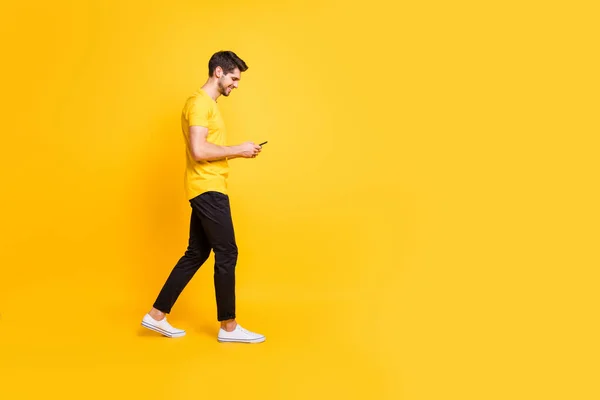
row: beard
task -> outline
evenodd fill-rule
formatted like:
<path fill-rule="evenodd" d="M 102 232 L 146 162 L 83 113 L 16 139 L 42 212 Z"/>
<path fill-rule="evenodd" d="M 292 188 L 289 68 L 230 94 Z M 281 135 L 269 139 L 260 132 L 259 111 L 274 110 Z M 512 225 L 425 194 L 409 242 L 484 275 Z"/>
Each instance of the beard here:
<path fill-rule="evenodd" d="M 221 82 L 218 82 L 218 88 L 221 95 L 228 96 L 230 93 L 230 91 L 228 91 L 228 87 L 224 86 Z"/>

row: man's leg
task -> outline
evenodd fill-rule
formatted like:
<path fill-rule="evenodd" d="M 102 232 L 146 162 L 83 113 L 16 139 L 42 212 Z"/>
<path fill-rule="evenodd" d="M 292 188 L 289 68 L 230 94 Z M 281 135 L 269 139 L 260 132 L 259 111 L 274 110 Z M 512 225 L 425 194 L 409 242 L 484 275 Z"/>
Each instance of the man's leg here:
<path fill-rule="evenodd" d="M 201 220 L 194 210 L 192 210 L 190 221 L 190 230 L 188 247 L 185 253 L 179 260 L 171 272 L 160 292 L 154 304 L 152 309 L 147 315 L 142 323 L 146 327 L 157 331 L 171 337 L 182 336 L 186 333 L 180 329 L 173 328 L 167 323 L 165 314 L 170 313 L 173 306 L 183 290 L 197 271 L 210 255 L 211 248 L 203 229 Z"/>
<path fill-rule="evenodd" d="M 203 229 L 201 219 L 193 209 L 190 220 L 190 229 L 188 247 L 185 253 L 179 260 L 171 272 L 159 294 L 154 304 L 155 309 L 165 314 L 170 313 L 173 306 L 184 289 L 201 266 L 208 258 L 210 254 L 211 248 Z"/>
<path fill-rule="evenodd" d="M 264 336 L 252 333 L 244 329 L 237 324 L 236 320 L 235 272 L 238 253 L 231 213 L 229 197 L 219 192 L 207 192 L 191 200 L 192 206 L 200 217 L 208 240 L 215 254 L 214 282 L 217 308 L 217 319 L 221 322 L 220 339 L 223 333 L 228 333 L 232 341 L 257 342 L 264 341 Z"/>
<path fill-rule="evenodd" d="M 216 192 L 207 192 L 191 200 L 192 207 L 200 217 L 207 238 L 215 254 L 214 282 L 217 307 L 217 318 L 219 322 L 234 321 L 236 317 L 235 296 L 235 269 L 237 262 L 238 251 L 236 243 L 230 208 L 229 199 L 226 195 Z"/>

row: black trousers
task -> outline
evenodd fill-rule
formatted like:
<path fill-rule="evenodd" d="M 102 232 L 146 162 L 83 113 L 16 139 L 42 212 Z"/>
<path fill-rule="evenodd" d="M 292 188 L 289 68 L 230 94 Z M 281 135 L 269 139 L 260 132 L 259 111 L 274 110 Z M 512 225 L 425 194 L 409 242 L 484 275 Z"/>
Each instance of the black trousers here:
<path fill-rule="evenodd" d="M 215 255 L 214 276 L 214 281 L 217 309 L 217 320 L 221 321 L 236 318 L 235 291 L 235 270 L 238 253 L 231 214 L 229 197 L 221 193 L 212 191 L 204 193 L 190 200 L 192 208 L 188 248 L 172 270 L 160 292 L 153 307 L 165 313 L 170 313 L 173 306 L 183 290 L 197 271 L 205 262 L 213 249 Z"/>

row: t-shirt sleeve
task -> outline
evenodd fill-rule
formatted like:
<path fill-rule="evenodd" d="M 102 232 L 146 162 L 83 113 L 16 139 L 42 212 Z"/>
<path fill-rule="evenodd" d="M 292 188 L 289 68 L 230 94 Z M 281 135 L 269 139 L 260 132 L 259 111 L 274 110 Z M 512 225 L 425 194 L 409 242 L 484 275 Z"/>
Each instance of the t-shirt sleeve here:
<path fill-rule="evenodd" d="M 194 102 L 189 110 L 188 119 L 189 126 L 200 126 L 207 127 L 209 126 L 208 122 L 209 122 L 210 109 L 208 105 L 203 100 L 199 100 Z"/>

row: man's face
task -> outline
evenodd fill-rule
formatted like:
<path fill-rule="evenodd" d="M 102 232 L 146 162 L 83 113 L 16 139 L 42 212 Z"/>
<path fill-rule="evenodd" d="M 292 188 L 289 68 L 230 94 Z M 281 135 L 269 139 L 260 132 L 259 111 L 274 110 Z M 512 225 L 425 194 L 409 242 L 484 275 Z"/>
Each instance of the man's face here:
<path fill-rule="evenodd" d="M 237 67 L 234 71 L 227 74 L 222 73 L 221 71 L 221 75 L 218 79 L 218 85 L 219 91 L 222 95 L 227 96 L 231 93 L 233 89 L 238 87 L 239 80 L 241 79 L 241 75 L 240 71 Z"/>

